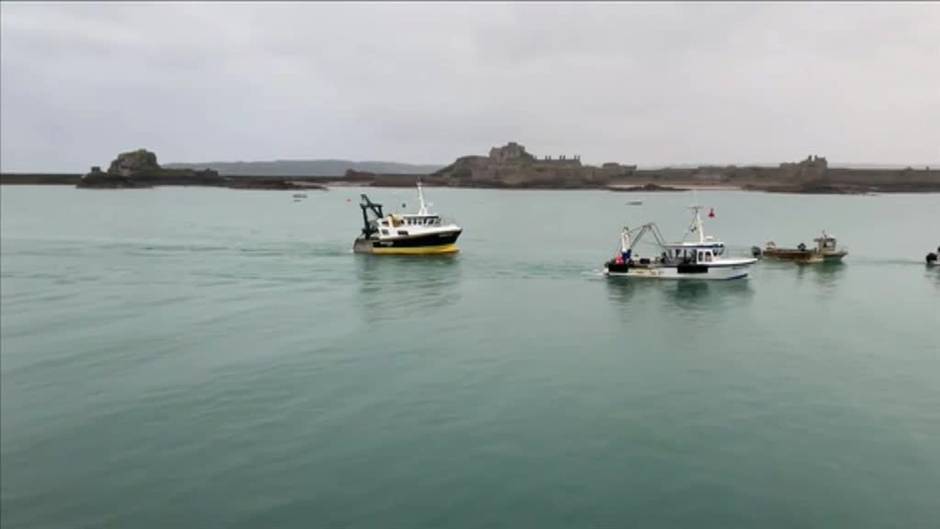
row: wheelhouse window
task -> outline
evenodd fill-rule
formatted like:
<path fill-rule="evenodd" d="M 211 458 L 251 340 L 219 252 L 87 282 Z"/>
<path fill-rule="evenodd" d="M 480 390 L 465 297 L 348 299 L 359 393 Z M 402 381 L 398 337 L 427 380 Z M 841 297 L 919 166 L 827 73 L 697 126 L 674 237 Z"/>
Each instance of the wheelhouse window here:
<path fill-rule="evenodd" d="M 382 235 L 389 235 L 389 230 L 385 229 L 382 229 L 381 232 Z"/>

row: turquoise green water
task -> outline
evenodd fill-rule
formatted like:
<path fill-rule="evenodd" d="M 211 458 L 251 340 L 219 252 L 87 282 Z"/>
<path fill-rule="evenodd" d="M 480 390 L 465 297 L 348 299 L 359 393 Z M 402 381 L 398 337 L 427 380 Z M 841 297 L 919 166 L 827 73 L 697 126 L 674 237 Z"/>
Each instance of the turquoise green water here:
<path fill-rule="evenodd" d="M 770 239 L 793 245 L 827 228 L 851 251 L 844 266 L 819 268 L 759 262 L 748 280 L 722 283 L 609 281 L 598 274 L 601 263 L 615 251 L 620 227 L 655 219 L 667 236 L 679 236 L 686 225 L 690 194 L 633 195 L 598 192 L 427 190 L 436 209 L 465 226 L 457 257 L 424 259 L 351 255 L 350 247 L 359 227 L 358 189 L 334 189 L 295 204 L 285 192 L 166 188 L 133 192 L 4 186 L 2 192 L 2 331 L 0 365 L 0 513 L 3 528 L 124 527 L 853 527 L 936 527 L 940 516 L 940 270 L 925 269 L 922 256 L 939 244 L 940 195 L 808 196 L 702 191 L 697 200 L 718 213 L 707 226 L 739 254 Z M 414 203 L 411 190 L 376 189 L 371 198 L 387 204 Z"/>

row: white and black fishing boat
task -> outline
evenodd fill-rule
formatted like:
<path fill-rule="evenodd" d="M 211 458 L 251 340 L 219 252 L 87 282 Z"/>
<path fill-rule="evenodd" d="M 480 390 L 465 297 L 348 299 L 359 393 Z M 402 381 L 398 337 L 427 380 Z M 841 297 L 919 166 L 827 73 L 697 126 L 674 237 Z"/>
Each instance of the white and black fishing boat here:
<path fill-rule="evenodd" d="M 452 222 L 446 221 L 436 214 L 430 212 L 424 198 L 422 186 L 419 180 L 417 187 L 419 206 L 418 212 L 402 214 L 394 213 L 384 215 L 381 204 L 371 202 L 366 195 L 362 193 L 360 206 L 362 213 L 364 226 L 361 234 L 354 242 L 353 250 L 357 253 L 413 255 L 454 253 L 459 251 L 456 242 L 462 231 L 461 227 Z"/>
<path fill-rule="evenodd" d="M 698 240 L 666 243 L 656 223 L 648 223 L 632 230 L 626 227 L 622 230 L 620 249 L 616 257 L 605 263 L 605 274 L 612 276 L 620 276 L 665 279 L 694 279 L 723 280 L 743 278 L 747 276 L 749 266 L 756 262 L 755 258 L 739 257 L 725 257 L 725 246 L 723 242 L 705 234 L 701 214 L 702 206 L 692 206 L 693 214 L 692 222 L 686 234 L 693 234 Z M 635 248 L 646 234 L 651 234 L 661 254 L 653 257 L 640 257 L 634 253 Z"/>

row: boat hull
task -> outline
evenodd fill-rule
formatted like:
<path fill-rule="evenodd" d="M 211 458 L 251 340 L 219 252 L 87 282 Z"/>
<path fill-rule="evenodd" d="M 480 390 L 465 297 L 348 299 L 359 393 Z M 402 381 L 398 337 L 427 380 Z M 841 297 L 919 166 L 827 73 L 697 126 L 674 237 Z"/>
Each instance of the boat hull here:
<path fill-rule="evenodd" d="M 608 262 L 605 266 L 605 273 L 610 276 L 621 276 L 652 279 L 699 280 L 729 280 L 747 278 L 750 262 L 744 262 L 737 264 L 718 265 L 712 264 L 649 264 L 649 265 Z"/>
<path fill-rule="evenodd" d="M 385 239 L 371 238 L 359 238 L 354 242 L 353 249 L 355 253 L 359 253 L 379 255 L 426 255 L 455 253 L 459 251 L 456 241 L 462 231 L 458 230 L 453 232 L 434 233 L 416 236 Z"/>
<path fill-rule="evenodd" d="M 824 261 L 823 256 L 813 250 L 785 249 L 776 248 L 776 249 L 767 248 L 763 252 L 763 257 L 775 260 L 810 264 L 811 263 L 820 263 Z"/>
<path fill-rule="evenodd" d="M 828 263 L 838 263 L 848 254 L 844 251 L 828 252 L 821 253 L 817 250 L 782 249 L 780 248 L 768 248 L 763 251 L 761 255 L 768 259 L 793 262 L 805 264 Z"/>
<path fill-rule="evenodd" d="M 846 256 L 848 252 L 840 251 L 841 252 L 824 253 L 822 257 L 825 263 L 840 263 L 845 256 Z"/>

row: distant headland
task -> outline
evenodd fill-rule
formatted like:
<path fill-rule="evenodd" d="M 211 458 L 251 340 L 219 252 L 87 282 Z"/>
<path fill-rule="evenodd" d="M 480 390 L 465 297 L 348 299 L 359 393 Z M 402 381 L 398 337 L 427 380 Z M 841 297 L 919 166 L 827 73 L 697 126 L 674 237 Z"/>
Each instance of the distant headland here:
<path fill-rule="evenodd" d="M 504 146 L 492 148 L 487 156 L 464 156 L 442 169 L 421 177 L 428 185 L 497 188 L 582 189 L 600 188 L 621 191 L 662 191 L 680 188 L 732 188 L 773 192 L 802 193 L 929 192 L 940 192 L 940 171 L 929 168 L 920 169 L 830 168 L 826 158 L 812 155 L 799 162 L 784 162 L 775 167 L 761 166 L 702 166 L 691 168 L 640 169 L 636 166 L 610 162 L 597 166 L 581 164 L 580 155 L 571 155 L 535 157 L 518 143 L 510 142 Z M 400 175 L 347 171 L 346 178 L 376 186 L 393 186 L 410 185 L 418 175 Z"/>
<path fill-rule="evenodd" d="M 409 187 L 420 177 L 427 185 L 457 187 L 524 189 L 606 189 L 614 191 L 667 191 L 691 188 L 730 188 L 772 192 L 829 194 L 883 192 L 940 192 L 940 172 L 929 167 L 897 169 L 830 167 L 825 157 L 810 155 L 798 162 L 784 162 L 776 166 L 736 165 L 640 169 L 635 165 L 610 162 L 597 166 L 583 164 L 579 155 L 535 156 L 518 143 L 510 142 L 505 145 L 491 148 L 488 154 L 461 156 L 445 167 L 384 162 L 355 162 L 340 160 L 279 161 L 271 162 L 224 162 L 200 164 L 158 164 L 156 154 L 143 148 L 119 154 L 105 172 L 95 166 L 86 174 L 7 173 L 0 175 L 0 184 L 63 184 L 86 188 L 142 188 L 158 186 L 205 186 L 241 189 L 305 189 L 344 186 Z"/>
<path fill-rule="evenodd" d="M 220 175 L 218 171 L 209 168 L 199 169 L 162 167 L 157 161 L 156 154 L 143 148 L 119 154 L 111 163 L 105 172 L 98 166 L 92 166 L 89 172 L 82 175 L 68 174 L 7 173 L 0 175 L 0 184 L 21 184 L 74 185 L 79 188 L 102 189 L 129 189 L 150 188 L 158 186 L 192 186 L 221 187 L 237 189 L 326 189 L 321 184 L 307 180 L 297 181 L 285 178 L 265 176 L 245 176 L 235 177 Z"/>

